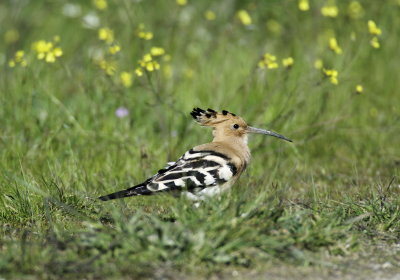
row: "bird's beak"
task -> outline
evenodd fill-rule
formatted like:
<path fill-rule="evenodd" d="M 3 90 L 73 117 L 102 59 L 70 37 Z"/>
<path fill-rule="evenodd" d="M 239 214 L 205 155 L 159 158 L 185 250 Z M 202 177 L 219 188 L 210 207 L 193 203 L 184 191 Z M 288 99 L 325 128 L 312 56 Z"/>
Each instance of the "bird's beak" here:
<path fill-rule="evenodd" d="M 249 133 L 254 133 L 267 135 L 276 137 L 290 142 L 294 142 L 293 141 L 285 137 L 284 136 L 274 132 L 267 130 L 257 128 L 249 126 L 248 125 L 246 131 Z"/>

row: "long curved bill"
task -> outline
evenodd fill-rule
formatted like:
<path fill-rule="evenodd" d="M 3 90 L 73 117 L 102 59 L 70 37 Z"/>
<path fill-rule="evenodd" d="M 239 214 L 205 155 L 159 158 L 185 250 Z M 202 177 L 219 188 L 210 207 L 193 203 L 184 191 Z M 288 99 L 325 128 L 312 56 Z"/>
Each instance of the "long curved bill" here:
<path fill-rule="evenodd" d="M 293 141 L 285 137 L 284 136 L 274 132 L 267 130 L 257 128 L 249 126 L 248 125 L 246 130 L 249 134 L 250 133 L 262 134 L 276 137 L 290 142 L 294 142 Z"/>

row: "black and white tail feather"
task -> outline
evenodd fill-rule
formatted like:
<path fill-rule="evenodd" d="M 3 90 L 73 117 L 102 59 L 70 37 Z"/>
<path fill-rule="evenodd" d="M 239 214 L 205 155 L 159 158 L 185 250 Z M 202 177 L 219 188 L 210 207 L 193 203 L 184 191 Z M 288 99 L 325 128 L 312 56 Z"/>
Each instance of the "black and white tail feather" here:
<path fill-rule="evenodd" d="M 212 195 L 219 191 L 220 187 L 227 183 L 236 175 L 237 171 L 236 167 L 230 162 L 230 158 L 223 154 L 213 151 L 202 150 L 198 151 L 191 149 L 175 162 L 170 163 L 164 168 L 160 170 L 153 176 L 144 182 L 140 184 L 127 189 L 103 196 L 99 197 L 103 201 L 132 196 L 149 195 L 160 192 L 179 190 L 185 190 L 190 193 L 188 197 L 195 200 L 200 199 L 205 196 Z"/>

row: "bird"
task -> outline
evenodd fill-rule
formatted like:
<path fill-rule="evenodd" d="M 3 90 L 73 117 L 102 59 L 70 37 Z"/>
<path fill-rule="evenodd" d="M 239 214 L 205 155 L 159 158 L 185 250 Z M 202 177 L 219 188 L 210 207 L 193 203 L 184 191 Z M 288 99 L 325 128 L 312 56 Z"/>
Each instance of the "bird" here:
<path fill-rule="evenodd" d="M 154 175 L 143 182 L 130 188 L 99 197 L 100 200 L 104 201 L 133 196 L 145 196 L 168 191 L 183 191 L 188 199 L 196 201 L 200 201 L 219 194 L 228 190 L 237 180 L 249 164 L 251 155 L 248 145 L 248 134 L 252 133 L 273 136 L 291 142 L 291 140 L 282 135 L 269 130 L 257 128 L 250 126 L 239 116 L 226 110 L 219 112 L 209 108 L 205 110 L 197 107 L 192 110 L 191 115 L 201 126 L 213 128 L 213 138 L 212 142 L 196 146 L 186 152 L 175 162 L 169 162 L 166 167 L 162 168 Z"/>

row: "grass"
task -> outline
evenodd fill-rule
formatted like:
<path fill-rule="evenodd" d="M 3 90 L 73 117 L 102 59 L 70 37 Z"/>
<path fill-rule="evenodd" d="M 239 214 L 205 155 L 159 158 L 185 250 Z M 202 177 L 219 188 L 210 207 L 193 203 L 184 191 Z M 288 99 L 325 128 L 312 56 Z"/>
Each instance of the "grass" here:
<path fill-rule="evenodd" d="M 7 279 L 48 278 L 174 278 L 239 277 L 313 279 L 335 273 L 355 279 L 378 274 L 384 278 L 400 272 L 398 255 L 392 253 L 400 241 L 399 150 L 397 140 L 399 134 L 398 69 L 399 4 L 391 0 L 383 5 L 374 1 L 360 1 L 363 11 L 356 17 L 349 16 L 347 2 L 338 1 L 339 15 L 333 19 L 320 14 L 324 1 L 311 2 L 309 11 L 300 11 L 295 1 L 192 1 L 183 6 L 168 1 L 108 1 L 108 9 L 98 10 L 92 2 L 67 2 L 79 8 L 72 18 L 64 1 L 38 1 L 3 1 L 0 5 L 0 17 L 2 24 L 0 47 L 0 130 L 0 276 Z M 98 196 L 139 183 L 193 146 L 210 141 L 211 131 L 196 126 L 189 116 L 190 109 L 197 106 L 229 110 L 242 116 L 252 125 L 274 130 L 294 140 L 293 144 L 260 136 L 251 137 L 252 163 L 231 191 L 196 208 L 185 199 L 164 194 L 151 197 L 138 197 L 104 203 L 97 200 Z M 57 34 L 63 53 L 53 64 L 39 60 L 31 45 L 38 40 L 52 41 Z M 138 62 L 154 46 L 165 48 L 166 54 L 156 58 L 161 70 L 146 72 L 140 77 L 135 75 Z M 108 53 L 108 44 L 98 39 L 98 30 L 103 27 L 111 28 L 121 51 L 115 55 Z M 382 30 L 379 49 L 371 47 L 367 22 L 371 18 Z M 339 85 L 334 85 L 313 63 L 321 58 L 325 68 L 338 70 Z M 277 56 L 278 69 L 258 69 L 258 63 L 265 52 Z M 27 67 L 8 65 L 18 50 L 24 50 Z M 236 13 L 244 8 L 253 20 L 250 26 L 242 24 Z M 328 48 L 329 37 L 335 37 L 343 51 L 340 56 Z M 154 39 L 144 40 L 136 36 L 142 22 L 146 32 L 153 31 Z M 132 75 L 132 85 L 126 87 L 119 76 L 124 70 Z M 87 26 L 87 14 L 98 16 L 99 26 Z M 120 119 L 115 113 L 118 107 L 128 108 L 129 115 Z M 289 68 L 282 67 L 281 59 L 293 56 L 294 64 Z M 215 12 L 216 20 L 205 20 L 203 13 L 209 9 Z M 363 85 L 363 93 L 355 93 L 356 85 Z M 103 66 L 114 65 L 114 70 Z"/>

